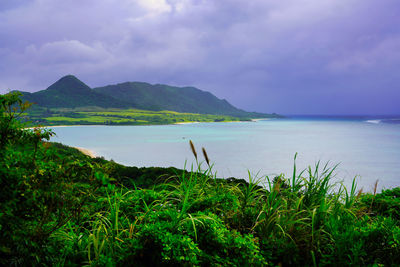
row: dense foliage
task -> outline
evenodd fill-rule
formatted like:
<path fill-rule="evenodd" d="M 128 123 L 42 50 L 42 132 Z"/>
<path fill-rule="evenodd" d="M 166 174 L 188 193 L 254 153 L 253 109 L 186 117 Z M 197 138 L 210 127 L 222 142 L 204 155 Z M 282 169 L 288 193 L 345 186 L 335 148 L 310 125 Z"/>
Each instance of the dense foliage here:
<path fill-rule="evenodd" d="M 19 266 L 33 265 L 48 266 L 119 266 L 124 265 L 133 266 L 240 266 L 319 266 L 400 265 L 400 253 L 399 188 L 366 194 L 357 191 L 355 181 L 350 189 L 330 183 L 334 168 L 319 165 L 299 173 L 294 169 L 293 176 L 289 179 L 282 175 L 273 179 L 257 179 L 250 176 L 248 181 L 232 179 L 224 180 L 215 178 L 206 156 L 206 162 L 188 171 L 175 169 L 126 167 L 100 158 L 91 159 L 75 149 L 60 144 L 45 142 L 53 133 L 42 128 L 26 129 L 15 119 L 29 106 L 20 101 L 17 94 L 1 95 L 0 118 L 1 141 L 0 176 L 0 264 Z M 197 160 L 197 154 L 193 145 L 193 151 Z"/>

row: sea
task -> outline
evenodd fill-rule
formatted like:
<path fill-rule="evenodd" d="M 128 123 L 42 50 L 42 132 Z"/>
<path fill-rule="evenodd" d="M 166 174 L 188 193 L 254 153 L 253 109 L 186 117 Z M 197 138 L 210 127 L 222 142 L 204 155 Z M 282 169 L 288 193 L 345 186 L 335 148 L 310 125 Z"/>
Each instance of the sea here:
<path fill-rule="evenodd" d="M 63 143 L 67 145 L 91 150 L 98 156 L 129 166 L 147 167 L 151 166 L 184 168 L 188 169 L 200 167 L 205 170 L 207 166 L 202 153 L 202 147 L 206 150 L 214 173 L 217 177 L 224 178 L 234 177 L 248 180 L 250 176 L 265 181 L 281 174 L 288 178 L 292 177 L 295 163 L 297 173 L 304 169 L 314 169 L 319 161 L 321 166 L 336 167 L 333 182 L 349 187 L 355 177 L 358 189 L 372 191 L 375 183 L 378 179 L 378 190 L 391 188 L 400 186 L 400 116 L 359 116 L 355 117 L 319 116 L 289 116 L 284 119 L 269 119 L 246 122 L 193 123 L 172 125 L 134 126 L 69 126 L 52 128 L 56 134 L 52 141 Z M 192 140 L 197 152 L 197 162 L 190 148 L 188 140 Z"/>

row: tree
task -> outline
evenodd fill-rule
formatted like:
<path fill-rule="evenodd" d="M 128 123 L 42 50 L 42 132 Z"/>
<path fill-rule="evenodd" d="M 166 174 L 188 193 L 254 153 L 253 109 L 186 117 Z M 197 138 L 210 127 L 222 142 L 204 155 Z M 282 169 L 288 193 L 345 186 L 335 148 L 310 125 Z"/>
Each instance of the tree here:
<path fill-rule="evenodd" d="M 45 259 L 50 252 L 44 249 L 51 235 L 73 218 L 79 216 L 81 208 L 94 187 L 89 186 L 89 182 L 94 180 L 94 168 L 91 163 L 72 157 L 61 155 L 51 143 L 47 142 L 54 133 L 50 130 L 40 127 L 25 129 L 25 124 L 20 121 L 25 111 L 32 105 L 20 99 L 21 93 L 12 93 L 0 95 L 0 217 L 0 265 L 9 265 L 13 262 L 17 265 L 30 265 L 34 260 L 39 264 L 47 261 Z M 86 181 L 88 184 L 81 184 L 76 181 Z"/>
<path fill-rule="evenodd" d="M 0 138 L 1 136 L 0 145 L 0 151 L 3 151 L 6 145 L 21 136 L 22 132 L 23 124 L 18 120 L 22 115 L 32 104 L 27 102 L 23 102 L 20 97 L 22 94 L 18 92 L 11 92 L 7 94 L 0 95 Z"/>

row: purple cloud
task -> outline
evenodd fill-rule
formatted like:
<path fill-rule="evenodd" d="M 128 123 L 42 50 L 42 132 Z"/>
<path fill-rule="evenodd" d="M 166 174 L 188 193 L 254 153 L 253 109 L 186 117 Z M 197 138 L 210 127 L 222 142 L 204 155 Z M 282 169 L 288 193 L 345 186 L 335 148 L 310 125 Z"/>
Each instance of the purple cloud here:
<path fill-rule="evenodd" d="M 399 83 L 400 51 L 399 6 L 397 0 L 354 0 L 346 1 L 290 0 L 286 1 L 260 0 L 247 1 L 231 0 L 123 0 L 119 1 L 101 0 L 72 1 L 50 0 L 14 1 L 5 0 L 0 5 L 0 89 L 3 94 L 8 88 L 32 91 L 43 89 L 65 74 L 73 73 L 92 87 L 126 81 L 144 81 L 177 85 L 193 85 L 226 99 L 238 107 L 261 112 L 334 114 L 400 114 L 400 106 L 395 99 L 400 99 Z"/>

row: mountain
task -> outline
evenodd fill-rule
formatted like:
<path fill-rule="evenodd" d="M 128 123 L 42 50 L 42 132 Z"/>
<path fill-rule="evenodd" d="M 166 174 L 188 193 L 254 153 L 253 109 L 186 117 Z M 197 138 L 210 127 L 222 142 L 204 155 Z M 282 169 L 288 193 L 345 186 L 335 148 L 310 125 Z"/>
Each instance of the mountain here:
<path fill-rule="evenodd" d="M 129 102 L 135 107 L 140 109 L 155 110 L 168 110 L 180 112 L 184 112 L 210 114 L 239 115 L 244 115 L 245 111 L 236 108 L 226 101 L 225 99 L 221 100 L 209 92 L 203 91 L 193 87 L 178 87 L 160 84 L 152 85 L 148 83 L 140 82 L 127 82 L 118 84 L 95 88 L 93 90 L 99 93 L 110 96 L 122 101 L 123 100 Z"/>
<path fill-rule="evenodd" d="M 145 82 L 128 82 L 96 88 L 92 89 L 73 75 L 68 75 L 63 77 L 46 89 L 35 93 L 21 92 L 24 100 L 38 104 L 39 107 L 52 108 L 64 108 L 91 107 L 97 106 L 103 108 L 134 108 L 148 110 L 167 110 L 181 112 L 207 114 L 227 115 L 239 117 L 276 117 L 276 114 L 271 115 L 259 113 L 250 113 L 237 108 L 224 99 L 220 99 L 209 92 L 203 91 L 193 87 L 178 87 L 160 84 L 153 85 Z"/>
<path fill-rule="evenodd" d="M 110 96 L 98 93 L 93 90 L 88 86 L 73 75 L 68 75 L 63 77 L 46 89 L 34 93 L 22 92 L 24 100 L 38 104 L 39 106 L 51 108 L 72 108 L 90 106 L 96 106 L 104 108 L 125 108 L 130 106 L 130 104 L 116 99 Z"/>

